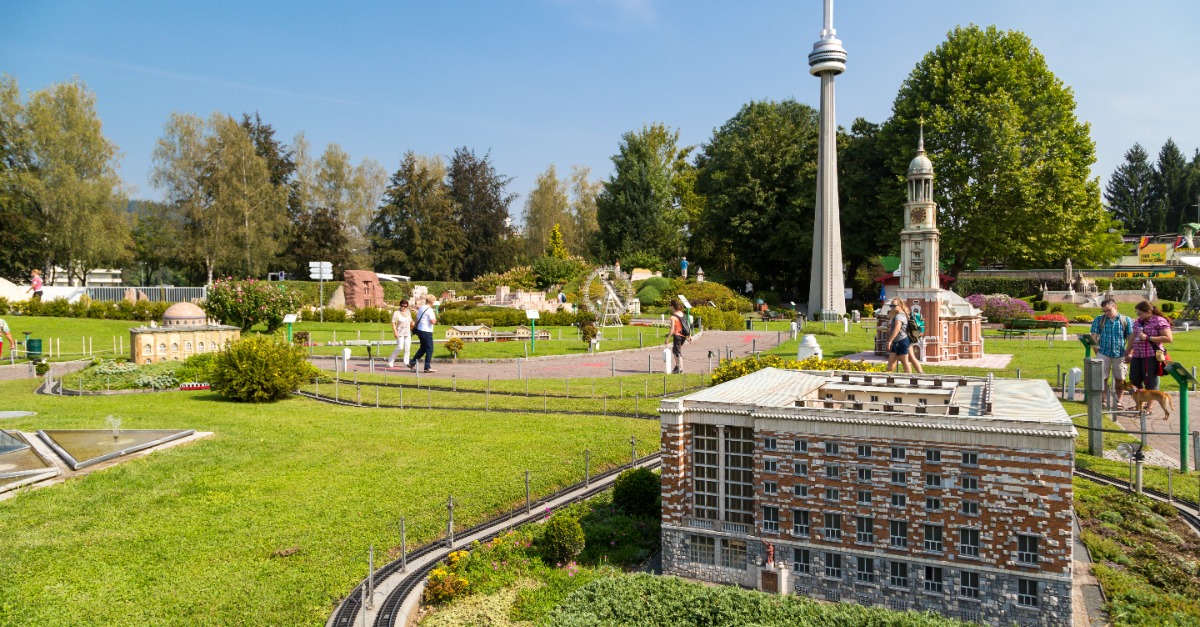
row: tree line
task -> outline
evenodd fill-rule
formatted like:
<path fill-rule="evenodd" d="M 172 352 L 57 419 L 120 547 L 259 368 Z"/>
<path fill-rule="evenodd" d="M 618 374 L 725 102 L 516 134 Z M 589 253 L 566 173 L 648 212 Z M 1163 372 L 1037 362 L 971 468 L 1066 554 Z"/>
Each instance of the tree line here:
<path fill-rule="evenodd" d="M 523 228 L 512 225 L 517 197 L 509 189 L 512 178 L 498 172 L 490 156 L 462 146 L 446 157 L 406 153 L 391 176 L 369 158 L 356 164 L 334 143 L 316 158 L 302 135 L 285 146 L 257 115 L 171 116 L 156 147 L 152 183 L 165 195 L 163 204 L 136 203 L 127 233 L 95 249 L 7 249 L 0 255 L 0 270 L 80 257 L 111 264 L 120 251 L 160 274 L 174 272 L 202 281 L 220 273 L 261 276 L 268 270 L 304 271 L 308 260 L 330 260 L 340 268 L 365 267 L 432 280 L 468 279 L 549 257 L 551 241 L 583 260 L 671 270 L 684 255 L 711 275 L 785 293 L 804 293 L 808 281 L 814 219 L 818 110 L 791 100 L 748 102 L 699 146 L 682 145 L 678 131 L 658 122 L 625 133 L 617 144 L 610 176 L 597 182 L 580 166 L 563 175 L 550 164 L 523 202 Z M 878 123 L 859 118 L 839 131 L 839 183 L 843 244 L 850 280 L 869 285 L 865 270 L 898 249 L 907 164 L 915 154 L 919 126 L 924 125 L 925 149 L 935 165 L 942 258 L 950 275 L 981 264 L 1002 264 L 1011 268 L 1056 267 L 1070 257 L 1081 267 L 1107 263 L 1121 254 L 1120 227 L 1135 229 L 1109 188 L 1102 203 L 1099 181 L 1089 175 L 1096 153 L 1089 126 L 1076 118 L 1074 97 L 1024 33 L 972 26 L 956 28 L 915 66 L 894 97 L 891 117 Z M 60 156 L 9 133 L 37 135 L 39 91 L 23 105 L 13 80 L 6 78 L 2 126 L 4 154 L 4 215 L 17 212 L 36 225 L 50 212 L 78 212 L 104 205 L 116 213 L 123 202 L 118 181 L 81 167 L 78 178 L 112 182 L 106 195 L 63 198 L 26 183 L 46 175 L 37 167 Z M 46 89 L 78 91 L 81 102 L 95 102 L 78 82 Z M 96 140 L 115 160 L 115 151 L 99 133 Z"/>
<path fill-rule="evenodd" d="M 1159 151 L 1156 161 L 1152 163 L 1146 150 L 1137 142 L 1124 154 L 1124 162 L 1115 169 L 1106 186 L 1104 196 L 1112 213 L 1130 233 L 1180 233 L 1185 224 L 1200 223 L 1200 214 L 1191 212 L 1200 201 L 1200 149 L 1195 150 L 1190 162 L 1176 143 L 1169 137 Z"/>

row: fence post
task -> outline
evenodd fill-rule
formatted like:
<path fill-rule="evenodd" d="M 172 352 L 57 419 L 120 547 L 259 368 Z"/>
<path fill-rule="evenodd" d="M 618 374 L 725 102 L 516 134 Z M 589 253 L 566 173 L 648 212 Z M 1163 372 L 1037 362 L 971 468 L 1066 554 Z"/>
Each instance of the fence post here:
<path fill-rule="evenodd" d="M 1089 454 L 1099 456 L 1103 455 L 1103 445 L 1104 433 L 1100 430 L 1102 426 L 1102 413 L 1101 402 L 1104 386 L 1101 359 L 1084 359 L 1085 378 L 1085 388 L 1087 392 L 1087 408 L 1089 429 L 1088 440 Z"/>
<path fill-rule="evenodd" d="M 530 485 L 529 472 L 527 469 L 524 473 L 525 487 L 525 510 L 527 514 L 531 511 L 530 490 Z"/>
<path fill-rule="evenodd" d="M 635 391 L 635 415 L 639 414 L 639 396 L 638 396 Z"/>
<path fill-rule="evenodd" d="M 607 412 L 607 394 L 603 394 L 603 416 L 605 416 L 606 418 Z"/>
<path fill-rule="evenodd" d="M 367 598 L 367 609 L 373 609 L 373 604 L 374 582 L 373 577 L 374 573 L 373 560 L 373 544 L 369 545 L 368 565 Z"/>
<path fill-rule="evenodd" d="M 356 383 L 355 385 L 356 389 L 357 405 L 361 407 L 362 405 L 361 391 L 361 387 Z"/>
<path fill-rule="evenodd" d="M 401 516 L 400 519 L 401 547 L 401 568 L 402 572 L 407 572 L 407 562 L 406 539 L 405 517 Z"/>
<path fill-rule="evenodd" d="M 375 392 L 376 390 L 375 399 L 375 407 L 378 408 L 380 407 L 380 390 L 379 386 L 375 386 Z"/>
<path fill-rule="evenodd" d="M 448 529 L 449 547 L 453 549 L 454 543 L 454 523 L 453 519 L 454 503 L 452 495 L 449 495 L 447 505 L 449 514 L 448 521 Z"/>
<path fill-rule="evenodd" d="M 400 409 L 404 409 L 403 389 L 403 385 L 399 383 L 399 399 Z"/>
<path fill-rule="evenodd" d="M 585 449 L 585 486 L 590 487 L 590 449 Z"/>
<path fill-rule="evenodd" d="M 569 386 L 569 377 L 564 379 L 565 383 L 566 397 L 570 399 Z"/>
<path fill-rule="evenodd" d="M 615 357 L 611 357 L 610 368 L 610 376 L 615 377 Z"/>
<path fill-rule="evenodd" d="M 631 469 L 636 463 L 637 456 L 636 453 L 636 436 L 631 436 Z"/>

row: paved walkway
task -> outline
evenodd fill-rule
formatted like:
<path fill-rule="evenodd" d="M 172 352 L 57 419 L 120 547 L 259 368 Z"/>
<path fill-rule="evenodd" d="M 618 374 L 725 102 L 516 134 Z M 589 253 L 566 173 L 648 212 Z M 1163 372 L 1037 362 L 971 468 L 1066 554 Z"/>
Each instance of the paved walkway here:
<path fill-rule="evenodd" d="M 591 354 L 551 356 L 517 360 L 488 362 L 468 360 L 453 363 L 448 360 L 435 360 L 433 366 L 436 372 L 427 376 L 442 378 L 481 379 L 554 378 L 593 378 L 603 376 L 660 373 L 664 372 L 663 345 L 659 344 L 640 349 Z M 780 341 L 786 342 L 789 338 L 787 333 L 756 331 L 710 331 L 703 333 L 684 347 L 683 370 L 689 374 L 704 374 L 717 365 L 719 355 L 742 357 L 777 346 Z M 411 372 L 400 365 L 387 369 L 385 360 L 375 360 L 374 371 L 401 374 Z M 366 358 L 351 359 L 348 372 L 368 372 L 371 366 Z M 309 359 L 318 367 L 329 370 L 334 369 L 334 358 L 317 356 Z"/>
<path fill-rule="evenodd" d="M 1147 444 L 1170 459 L 1172 467 L 1179 468 L 1180 450 L 1180 438 L 1178 434 L 1180 429 L 1179 392 L 1170 392 L 1174 409 L 1170 419 L 1166 421 L 1162 420 L 1163 414 L 1157 403 L 1153 403 L 1147 416 L 1146 430 L 1156 432 L 1170 432 L 1170 435 L 1147 435 Z M 1200 396 L 1193 392 L 1189 397 L 1189 432 L 1197 431 L 1200 427 L 1197 421 L 1200 415 L 1195 405 L 1200 404 Z M 1116 421 L 1124 428 L 1131 431 L 1141 431 L 1140 418 L 1120 415 Z M 1191 435 L 1188 436 L 1189 469 L 1192 469 L 1194 461 L 1191 456 Z M 1132 408 L 1133 403 L 1127 395 L 1123 398 L 1123 407 Z M 1162 387 L 1167 388 L 1168 383 L 1164 380 Z M 1169 386 L 1177 387 L 1172 381 Z"/>
<path fill-rule="evenodd" d="M 30 362 L 17 362 L 11 365 L 6 355 L 4 360 L 0 367 L 0 380 L 31 379 L 36 377 L 33 366 Z M 75 372 L 82 369 L 91 363 L 91 359 L 62 362 L 50 362 L 50 373 L 54 376 Z"/>

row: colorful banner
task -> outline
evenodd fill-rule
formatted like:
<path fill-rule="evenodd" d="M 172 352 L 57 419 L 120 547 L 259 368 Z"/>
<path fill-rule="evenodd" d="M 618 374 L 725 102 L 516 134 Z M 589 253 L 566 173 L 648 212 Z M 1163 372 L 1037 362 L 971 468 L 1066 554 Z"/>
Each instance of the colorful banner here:
<path fill-rule="evenodd" d="M 1158 264 L 1165 263 L 1167 259 L 1168 244 L 1164 243 L 1152 244 L 1147 242 L 1148 238 L 1144 238 L 1139 247 L 1139 264 Z"/>
<path fill-rule="evenodd" d="M 1172 278 L 1176 277 L 1176 271 L 1119 271 L 1115 273 L 1115 278 Z"/>

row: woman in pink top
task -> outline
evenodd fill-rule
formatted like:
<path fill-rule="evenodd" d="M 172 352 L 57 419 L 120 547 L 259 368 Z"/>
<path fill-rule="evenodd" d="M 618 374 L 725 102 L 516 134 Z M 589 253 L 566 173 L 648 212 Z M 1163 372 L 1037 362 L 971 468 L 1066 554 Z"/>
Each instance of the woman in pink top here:
<path fill-rule="evenodd" d="M 1137 317 L 1127 344 L 1126 359 L 1130 361 L 1130 374 L 1129 381 L 1137 388 L 1155 390 L 1159 389 L 1159 376 L 1163 374 L 1163 365 L 1166 360 L 1165 345 L 1173 341 L 1171 324 L 1159 310 L 1147 301 L 1143 301 L 1134 306 Z"/>
<path fill-rule="evenodd" d="M 43 281 L 40 275 L 41 274 L 39 269 L 33 269 L 31 273 L 31 285 L 29 289 L 27 289 L 27 293 L 32 292 L 33 296 L 32 300 L 41 300 L 43 293 Z"/>

